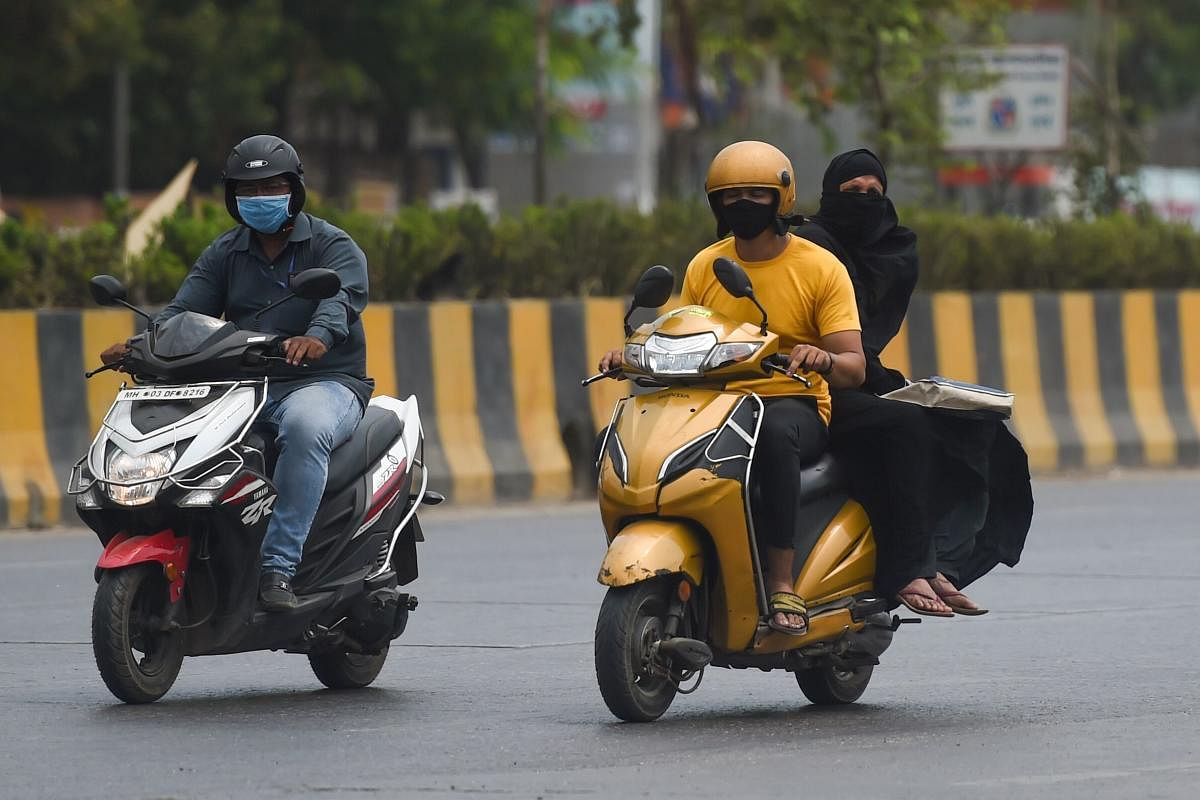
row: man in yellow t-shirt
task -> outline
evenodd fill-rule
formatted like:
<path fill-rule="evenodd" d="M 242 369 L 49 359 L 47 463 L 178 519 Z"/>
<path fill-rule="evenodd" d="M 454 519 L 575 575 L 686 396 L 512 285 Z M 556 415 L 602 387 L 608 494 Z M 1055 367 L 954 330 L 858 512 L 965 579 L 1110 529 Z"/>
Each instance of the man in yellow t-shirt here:
<path fill-rule="evenodd" d="M 852 284 L 843 266 L 830 252 L 802 238 L 788 235 L 778 256 L 759 261 L 748 260 L 739 253 L 739 241 L 733 237 L 725 238 L 697 254 L 687 268 L 681 294 L 681 303 L 702 305 L 736 320 L 757 322 L 762 316 L 749 299 L 732 297 L 720 284 L 713 271 L 714 260 L 723 257 L 737 261 L 749 275 L 757 297 L 767 313 L 770 329 L 780 337 L 780 351 L 786 353 L 801 345 L 820 345 L 822 339 L 832 333 L 860 331 L 860 325 Z M 825 424 L 829 424 L 831 405 L 828 381 L 818 372 L 810 376 L 811 388 L 776 375 L 759 379 L 731 383 L 728 388 L 756 393 L 764 398 L 795 395 L 812 397 Z M 824 367 L 823 356 L 812 360 L 813 367 Z"/>
<path fill-rule="evenodd" d="M 796 635 L 806 633 L 808 621 L 804 601 L 793 593 L 794 540 L 801 520 L 799 489 L 801 468 L 818 458 L 827 445 L 830 408 L 829 389 L 858 387 L 865 379 L 865 363 L 853 287 L 844 268 L 830 252 L 788 233 L 795 192 L 792 166 L 784 154 L 768 143 L 744 140 L 727 146 L 713 159 L 706 182 L 706 191 L 722 240 L 700 252 L 688 266 L 683 289 L 684 302 L 704 305 L 734 318 L 756 323 L 762 318 L 749 300 L 733 298 L 721 288 L 713 272 L 713 261 L 722 255 L 738 261 L 749 273 L 759 300 L 767 310 L 770 329 L 781 337 L 781 350 L 790 349 L 789 371 L 815 372 L 811 388 L 782 376 L 742 382 L 735 388 L 763 396 L 765 406 L 755 459 L 753 479 L 759 484 L 764 501 L 755 516 L 763 520 L 767 543 L 765 580 L 770 601 L 769 625 L 775 630 Z M 606 353 L 599 367 L 604 372 L 621 365 L 621 350 Z"/>

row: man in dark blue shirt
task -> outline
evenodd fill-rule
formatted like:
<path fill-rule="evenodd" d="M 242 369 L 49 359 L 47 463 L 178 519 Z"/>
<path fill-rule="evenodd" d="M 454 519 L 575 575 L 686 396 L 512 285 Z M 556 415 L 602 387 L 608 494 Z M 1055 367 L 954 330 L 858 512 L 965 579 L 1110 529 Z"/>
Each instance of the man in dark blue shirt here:
<path fill-rule="evenodd" d="M 295 572 L 326 482 L 330 452 L 351 437 L 374 388 L 366 373 L 365 335 L 360 317 L 369 297 L 366 257 L 346 233 L 327 222 L 301 211 L 306 197 L 299 155 L 287 142 L 273 135 L 256 135 L 239 143 L 229 156 L 223 178 L 227 210 L 240 225 L 221 235 L 202 253 L 170 304 L 154 320 L 158 323 L 187 310 L 226 319 L 240 327 L 289 336 L 283 344 L 288 363 L 273 375 L 258 423 L 274 433 L 279 454 L 274 474 L 279 496 L 263 540 L 259 595 L 264 609 L 285 610 L 297 605 L 290 581 Z M 336 270 L 343 285 L 334 297 L 318 301 L 291 299 L 255 319 L 253 314 L 289 292 L 289 276 L 314 266 Z M 118 359 L 127 347 L 121 342 L 102 353 L 105 364 Z"/>

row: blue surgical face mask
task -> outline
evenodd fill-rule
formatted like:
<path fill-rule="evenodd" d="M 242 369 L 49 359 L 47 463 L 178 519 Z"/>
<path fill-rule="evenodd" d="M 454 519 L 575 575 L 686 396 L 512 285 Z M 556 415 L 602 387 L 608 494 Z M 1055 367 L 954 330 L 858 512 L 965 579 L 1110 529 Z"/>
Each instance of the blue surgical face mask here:
<path fill-rule="evenodd" d="M 273 234 L 279 231 L 289 217 L 290 194 L 268 196 L 236 197 L 238 211 L 245 223 L 254 230 L 264 234 Z"/>

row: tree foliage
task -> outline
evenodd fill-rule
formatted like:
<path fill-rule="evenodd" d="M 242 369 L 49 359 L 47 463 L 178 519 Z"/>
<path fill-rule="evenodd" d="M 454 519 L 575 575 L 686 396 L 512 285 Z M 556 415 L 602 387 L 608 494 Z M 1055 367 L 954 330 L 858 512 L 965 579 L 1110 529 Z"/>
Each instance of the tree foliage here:
<path fill-rule="evenodd" d="M 1094 70 L 1077 63 L 1076 75 L 1084 86 L 1072 105 L 1074 135 L 1070 155 L 1075 174 L 1076 204 L 1083 213 L 1110 213 L 1128 203 L 1136 182 L 1129 180 L 1147 158 L 1143 133 L 1161 114 L 1183 107 L 1200 96 L 1200 85 L 1194 77 L 1200 69 L 1200 28 L 1194 0 L 1160 0 L 1154 3 L 1140 3 L 1091 0 L 1078 6 L 1097 16 L 1100 44 L 1095 53 Z"/>
<path fill-rule="evenodd" d="M 865 137 L 885 160 L 898 159 L 913 163 L 933 163 L 940 155 L 942 138 L 938 94 L 942 87 L 962 87 L 979 78 L 956 71 L 951 49 L 952 44 L 997 42 L 1002 36 L 1001 22 L 1012 6 L 1003 0 L 859 0 L 853 3 L 795 2 L 791 0 L 665 0 L 664 28 L 668 30 L 685 71 L 684 83 L 701 125 L 707 122 L 699 95 L 704 74 L 728 70 L 731 62 L 736 72 L 752 82 L 769 62 L 778 64 L 791 99 L 805 108 L 813 121 L 820 125 L 835 103 L 857 104 L 866 118 Z"/>
<path fill-rule="evenodd" d="M 200 185 L 215 181 L 231 143 L 250 133 L 301 126 L 322 144 L 321 158 L 335 182 L 329 194 L 341 195 L 346 147 L 368 137 L 378 153 L 411 157 L 409 143 L 418 113 L 450 130 L 473 185 L 484 182 L 482 155 L 487 134 L 499 130 L 521 133 L 532 128 L 533 76 L 532 0 L 339 0 L 192 0 L 13 0 L 6 2 L 0 44 L 0 188 L 13 193 L 101 192 L 112 185 L 113 79 L 119 64 L 127 65 L 131 79 L 131 184 L 136 187 L 159 187 L 192 155 L 201 158 Z M 594 36 L 580 36 L 560 29 L 555 32 L 551 73 L 558 80 L 603 73 L 615 55 Z M 614 26 L 629 36 L 628 0 Z M 552 129 L 563 130 L 570 114 L 555 108 Z"/>

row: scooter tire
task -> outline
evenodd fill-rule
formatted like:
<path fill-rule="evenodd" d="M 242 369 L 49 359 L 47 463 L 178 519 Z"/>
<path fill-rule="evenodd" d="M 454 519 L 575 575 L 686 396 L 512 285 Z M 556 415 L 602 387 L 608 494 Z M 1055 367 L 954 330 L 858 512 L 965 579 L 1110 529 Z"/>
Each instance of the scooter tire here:
<path fill-rule="evenodd" d="M 309 654 L 308 659 L 315 676 L 322 684 L 331 689 L 354 689 L 363 688 L 371 684 L 380 673 L 386 660 L 389 648 L 386 644 L 378 654 L 362 654 L 339 651 Z"/>
<path fill-rule="evenodd" d="M 169 587 L 159 564 L 141 564 L 131 567 L 104 572 L 97 587 L 92 614 L 92 643 L 95 660 L 102 679 L 114 696 L 128 704 L 150 703 L 162 697 L 172 686 L 180 670 L 184 656 L 183 635 L 179 632 L 148 631 L 145 624 L 155 617 L 162 618 L 169 602 Z"/>
<path fill-rule="evenodd" d="M 610 588 L 603 601 L 598 617 L 595 635 L 595 666 L 600 692 L 607 706 L 616 717 L 627 722 L 651 722 L 662 716 L 670 706 L 677 692 L 677 686 L 667 678 L 646 676 L 643 666 L 647 648 L 657 639 L 661 639 L 667 609 L 669 588 L 662 581 L 648 581 L 624 587 Z"/>
<path fill-rule="evenodd" d="M 851 669 L 844 669 L 829 665 L 807 669 L 797 670 L 794 675 L 804 696 L 814 705 L 844 705 L 853 703 L 859 699 L 865 691 L 873 672 L 873 666 L 862 666 Z"/>

